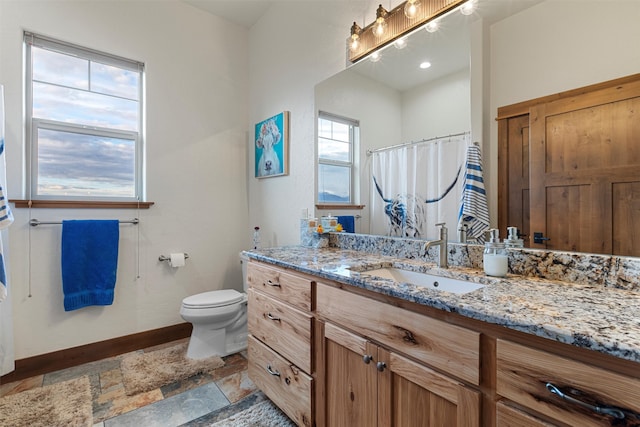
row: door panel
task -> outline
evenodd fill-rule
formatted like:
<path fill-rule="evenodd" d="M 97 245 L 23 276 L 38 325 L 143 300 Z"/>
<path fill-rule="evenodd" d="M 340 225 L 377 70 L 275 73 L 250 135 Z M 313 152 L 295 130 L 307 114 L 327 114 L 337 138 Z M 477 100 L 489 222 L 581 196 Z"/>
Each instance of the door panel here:
<path fill-rule="evenodd" d="M 640 240 L 628 238 L 633 227 L 627 228 L 638 208 L 634 187 L 640 180 L 637 172 L 640 165 L 640 82 L 634 82 L 626 85 L 603 89 L 569 98 L 532 106 L 529 111 L 530 131 L 530 216 L 531 232 L 539 232 L 551 239 L 537 244 L 531 238 L 531 247 L 540 248 L 634 256 L 640 256 Z M 622 225 L 615 221 L 625 221 Z"/>

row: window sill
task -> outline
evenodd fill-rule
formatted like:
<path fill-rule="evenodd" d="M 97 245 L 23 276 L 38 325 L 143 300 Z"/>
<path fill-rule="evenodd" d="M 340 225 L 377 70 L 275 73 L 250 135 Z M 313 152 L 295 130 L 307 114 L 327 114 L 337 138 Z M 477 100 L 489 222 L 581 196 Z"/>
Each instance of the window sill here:
<path fill-rule="evenodd" d="M 20 200 L 10 199 L 9 202 L 14 203 L 16 208 L 68 208 L 70 209 L 83 208 L 106 209 L 104 208 L 123 209 L 149 209 L 155 202 L 125 202 L 103 201 L 74 201 L 52 200 Z"/>
<path fill-rule="evenodd" d="M 365 205 L 358 205 L 336 204 L 316 204 L 315 207 L 320 210 L 360 210 L 364 209 Z"/>

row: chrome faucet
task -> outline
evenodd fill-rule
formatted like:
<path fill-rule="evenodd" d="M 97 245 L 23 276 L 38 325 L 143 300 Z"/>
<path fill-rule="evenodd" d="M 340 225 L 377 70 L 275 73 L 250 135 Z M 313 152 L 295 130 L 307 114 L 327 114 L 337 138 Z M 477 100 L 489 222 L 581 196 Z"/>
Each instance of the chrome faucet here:
<path fill-rule="evenodd" d="M 439 268 L 448 268 L 447 250 L 448 230 L 445 223 L 437 223 L 436 226 L 440 228 L 440 236 L 439 240 L 425 242 L 424 249 L 425 255 L 429 248 L 433 246 L 439 246 L 439 258 L 437 264 Z"/>

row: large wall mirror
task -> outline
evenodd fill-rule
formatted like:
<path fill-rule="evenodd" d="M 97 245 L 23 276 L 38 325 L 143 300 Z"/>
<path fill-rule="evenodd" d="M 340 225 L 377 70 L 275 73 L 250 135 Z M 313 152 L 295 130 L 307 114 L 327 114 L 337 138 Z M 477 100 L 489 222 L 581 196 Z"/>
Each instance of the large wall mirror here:
<path fill-rule="evenodd" d="M 410 35 L 405 48 L 397 50 L 392 44 L 384 49 L 378 63 L 364 59 L 316 86 L 316 109 L 359 121 L 361 135 L 359 189 L 361 205 L 371 205 L 371 160 L 366 151 L 422 139 L 470 131 L 473 139 L 482 142 L 485 180 L 490 200 L 492 226 L 500 226 L 504 238 L 504 218 L 499 218 L 498 200 L 504 197 L 498 184 L 498 135 L 497 112 L 502 107 L 522 104 L 541 97 L 549 97 L 637 74 L 640 67 L 640 57 L 630 53 L 638 51 L 633 41 L 640 39 L 640 28 L 636 23 L 640 10 L 640 3 L 621 0 L 595 0 L 587 2 L 564 0 L 478 0 L 478 10 L 471 16 L 452 13 L 443 17 L 438 31 L 430 33 L 423 29 Z M 559 246 L 544 244 L 531 247 L 629 255 L 636 252 L 616 251 L 616 244 L 625 246 L 626 242 L 602 245 L 598 238 L 594 245 L 585 247 L 569 245 Z M 364 207 L 357 232 L 370 233 L 370 212 Z M 628 225 L 613 233 L 615 237 L 634 239 Z M 585 233 L 592 238 L 596 227 L 604 228 L 596 219 Z M 625 216 L 631 223 L 640 213 L 630 208 Z M 421 71 L 417 65 L 427 59 L 432 67 Z M 449 224 L 450 241 L 455 241 L 455 224 Z M 423 237 L 430 239 L 437 238 L 437 230 L 433 229 L 432 233 Z M 624 144 L 635 147 L 636 136 Z M 629 163 L 628 156 L 622 155 L 623 162 Z M 612 247 L 611 253 L 599 248 Z M 620 208 L 611 214 L 620 216 Z M 635 148 L 629 148 L 626 153 L 635 152 Z"/>
<path fill-rule="evenodd" d="M 380 52 L 380 58 L 376 61 L 365 58 L 341 72 L 318 84 L 315 89 L 316 110 L 356 121 L 360 123 L 359 174 L 358 187 L 361 204 L 366 207 L 356 213 L 360 216 L 357 229 L 362 233 L 371 234 L 371 217 L 372 187 L 370 152 L 385 147 L 471 132 L 473 116 L 478 116 L 477 120 L 482 120 L 482 105 L 473 107 L 471 93 L 471 75 L 472 29 L 480 20 L 484 26 L 538 3 L 540 0 L 489 0 L 480 2 L 474 15 L 466 15 L 453 11 L 437 20 L 438 28 L 432 32 L 422 28 L 405 37 L 403 47 L 392 43 Z M 437 238 L 437 228 L 431 227 L 423 238 L 430 239 Z M 448 224 L 451 241 L 456 241 L 456 224 Z M 319 210 L 318 215 L 327 214 Z M 476 139 L 483 139 L 479 134 Z"/>

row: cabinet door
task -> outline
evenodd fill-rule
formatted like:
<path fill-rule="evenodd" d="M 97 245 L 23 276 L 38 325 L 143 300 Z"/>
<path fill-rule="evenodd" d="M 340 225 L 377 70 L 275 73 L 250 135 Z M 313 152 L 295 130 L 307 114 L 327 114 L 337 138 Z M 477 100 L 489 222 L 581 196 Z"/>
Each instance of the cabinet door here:
<path fill-rule="evenodd" d="M 325 418 L 327 427 L 358 426 L 377 426 L 377 371 L 375 367 L 377 359 L 377 348 L 365 339 L 346 331 L 331 324 L 327 323 L 324 330 L 325 362 Z"/>
<path fill-rule="evenodd" d="M 378 352 L 380 362 L 385 363 L 385 368 L 379 375 L 379 384 L 378 388 L 381 408 L 378 412 L 382 414 L 379 425 L 399 427 L 433 427 L 440 426 L 444 427 L 459 426 L 471 427 L 480 425 L 480 409 L 481 395 L 478 391 L 468 388 L 463 384 L 395 353 L 380 348 Z"/>

